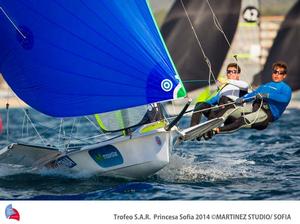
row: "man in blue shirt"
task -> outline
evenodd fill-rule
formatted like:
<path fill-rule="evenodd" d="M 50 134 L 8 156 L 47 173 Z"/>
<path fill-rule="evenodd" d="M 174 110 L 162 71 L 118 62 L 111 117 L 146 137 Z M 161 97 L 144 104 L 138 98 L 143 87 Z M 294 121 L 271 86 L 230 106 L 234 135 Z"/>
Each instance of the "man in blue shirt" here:
<path fill-rule="evenodd" d="M 231 123 L 222 127 L 215 129 L 215 133 L 230 132 L 240 129 L 238 128 L 254 128 L 260 130 L 262 130 L 266 128 L 270 122 L 276 121 L 282 114 L 285 110 L 289 103 L 291 99 L 292 91 L 290 87 L 283 81 L 287 76 L 287 66 L 285 62 L 278 61 L 272 65 L 272 81 L 261 86 L 254 91 L 236 100 L 236 104 L 240 105 L 251 100 L 256 99 L 253 103 L 251 112 L 245 114 Z"/>

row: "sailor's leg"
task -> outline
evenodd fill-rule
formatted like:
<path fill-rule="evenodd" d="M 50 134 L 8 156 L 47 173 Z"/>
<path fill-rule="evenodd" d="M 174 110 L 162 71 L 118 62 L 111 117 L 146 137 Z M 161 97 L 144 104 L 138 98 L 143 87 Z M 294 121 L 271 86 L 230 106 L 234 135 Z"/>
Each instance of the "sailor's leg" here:
<path fill-rule="evenodd" d="M 208 113 L 208 118 L 209 120 L 213 119 L 217 117 L 221 117 L 226 111 L 227 110 L 230 108 L 225 106 L 219 105 L 218 108 L 212 108 L 212 111 L 211 109 L 209 115 Z"/>
<path fill-rule="evenodd" d="M 242 113 L 245 114 L 253 112 L 253 107 L 252 102 L 249 102 L 247 103 L 242 106 L 241 107 Z"/>
<path fill-rule="evenodd" d="M 225 125 L 229 124 L 233 122 L 237 119 L 246 114 L 252 113 L 253 108 L 252 105 L 253 104 L 247 104 L 243 106 L 232 105 L 228 105 L 230 106 L 225 110 L 217 115 L 219 116 L 217 117 L 223 117 L 225 121 L 224 123 Z"/>
<path fill-rule="evenodd" d="M 253 128 L 253 125 L 262 123 L 267 122 L 268 124 L 269 120 L 268 115 L 263 109 L 260 109 L 252 113 L 248 114 L 244 116 L 246 121 L 244 122 L 247 124 L 243 125 L 243 128 Z M 250 122 L 247 122 L 248 121 Z"/>
<path fill-rule="evenodd" d="M 268 123 L 268 116 L 266 112 L 261 109 L 260 110 L 248 114 L 236 119 L 235 121 L 218 129 L 218 133 L 231 132 L 233 132 L 240 129 L 241 128 L 255 128 L 255 125 L 258 125 L 263 123 L 267 125 Z"/>
<path fill-rule="evenodd" d="M 193 126 L 199 124 L 201 120 L 202 113 L 206 116 L 208 115 L 210 110 L 208 109 L 211 108 L 211 105 L 207 103 L 203 102 L 200 102 L 196 104 L 191 118 L 191 122 L 190 126 Z M 203 111 L 204 110 L 206 111 Z"/>
<path fill-rule="evenodd" d="M 226 121 L 232 122 L 231 120 L 235 121 L 236 119 L 242 116 L 242 107 L 234 105 L 228 105 L 221 109 L 220 109 L 216 112 L 211 112 L 209 117 L 207 118 L 212 119 L 218 117 L 223 117 L 226 123 L 229 123 Z M 215 133 L 215 131 L 214 130 L 210 130 L 202 135 L 202 137 L 206 140 L 211 139 Z M 228 119 L 228 117 L 232 117 L 232 119 Z M 199 139 L 201 139 L 200 137 Z"/>
<path fill-rule="evenodd" d="M 242 116 L 240 107 L 238 107 L 234 105 L 230 105 L 230 107 L 227 107 L 219 112 L 217 115 L 217 117 L 221 117 L 221 115 L 224 119 L 225 120 L 230 116 L 236 115 L 234 116 L 238 117 Z"/>
<path fill-rule="evenodd" d="M 243 106 L 238 106 L 234 105 L 234 106 L 227 110 L 226 111 L 223 115 L 223 118 L 226 119 L 230 116 L 230 117 L 237 118 L 238 118 L 246 114 L 252 113 L 253 109 L 252 104 L 247 104 Z"/>
<path fill-rule="evenodd" d="M 222 108 L 217 111 L 213 113 L 210 113 L 209 119 L 212 119 L 216 117 L 221 117 L 221 115 L 224 119 L 225 120 L 229 117 L 238 118 L 244 115 L 245 114 L 252 113 L 253 108 L 252 105 L 253 104 L 247 104 L 243 106 L 231 105 L 229 105 L 225 106 L 222 110 Z M 213 116 L 210 115 L 214 114 L 213 115 Z"/>

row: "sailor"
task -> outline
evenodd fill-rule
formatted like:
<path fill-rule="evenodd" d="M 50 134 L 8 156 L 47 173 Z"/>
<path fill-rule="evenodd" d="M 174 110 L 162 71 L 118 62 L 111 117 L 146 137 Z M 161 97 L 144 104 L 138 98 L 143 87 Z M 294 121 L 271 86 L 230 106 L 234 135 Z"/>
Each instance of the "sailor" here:
<path fill-rule="evenodd" d="M 216 133 L 231 132 L 237 130 L 241 128 L 253 128 L 258 130 L 262 130 L 266 128 L 270 122 L 273 122 L 280 118 L 289 103 L 291 99 L 292 91 L 289 85 L 283 81 L 287 76 L 288 68 L 286 62 L 278 61 L 272 65 L 272 81 L 261 86 L 254 91 L 236 100 L 236 104 L 240 105 L 244 103 L 249 101 L 255 97 L 255 100 L 252 105 L 252 112 L 244 115 L 239 118 L 235 119 L 235 121 L 229 124 L 219 128 L 214 129 Z M 248 107 L 246 103 L 244 107 Z"/>
<path fill-rule="evenodd" d="M 241 69 L 239 65 L 235 63 L 231 63 L 227 65 L 226 74 L 227 72 L 227 79 L 225 82 L 221 80 L 221 84 L 224 84 L 220 89 L 217 94 L 217 95 L 211 98 L 205 102 L 198 102 L 195 106 L 191 119 L 190 127 L 196 125 L 200 122 L 202 113 L 209 119 L 216 117 L 222 116 L 227 110 L 235 106 L 232 104 L 226 105 L 227 104 L 234 101 L 240 97 L 248 93 L 248 88 L 249 86 L 247 82 L 240 80 Z M 215 105 L 224 105 L 224 106 L 217 110 L 211 109 Z"/>
<path fill-rule="evenodd" d="M 153 104 L 149 104 L 148 107 L 147 115 L 146 115 L 148 119 L 147 123 L 151 123 L 156 121 L 160 121 L 164 119 L 162 109 L 160 104 L 158 103 L 151 103 Z"/>

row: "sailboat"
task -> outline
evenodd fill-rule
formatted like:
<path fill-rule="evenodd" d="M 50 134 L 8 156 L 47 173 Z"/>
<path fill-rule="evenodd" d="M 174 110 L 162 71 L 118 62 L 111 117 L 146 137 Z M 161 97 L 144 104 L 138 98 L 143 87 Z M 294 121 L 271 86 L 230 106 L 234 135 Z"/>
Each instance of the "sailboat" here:
<path fill-rule="evenodd" d="M 186 1 L 176 0 L 167 15 L 162 26 L 162 34 L 170 51 L 172 57 L 180 74 L 186 88 L 189 93 L 195 95 L 199 95 L 199 89 L 208 86 L 210 82 L 213 84 L 215 80 L 209 77 L 209 69 L 206 60 L 201 50 L 189 23 L 183 7 L 185 7 L 188 15 L 201 44 L 205 53 L 211 64 L 211 70 L 217 77 L 220 72 L 229 48 L 228 41 L 231 43 L 234 37 L 238 24 L 239 16 L 241 8 L 241 1 L 237 0 L 215 1 L 205 1 L 192 0 Z M 227 37 L 227 41 L 220 31 L 221 26 Z M 210 7 L 214 8 L 215 18 L 213 16 Z M 216 25 L 216 18 L 219 24 L 219 29 Z"/>
<path fill-rule="evenodd" d="M 0 71 L 8 84 L 18 97 L 35 110 L 55 118 L 75 117 L 94 115 L 101 129 L 106 133 L 121 132 L 123 134 L 70 150 L 66 148 L 62 150 L 47 144 L 42 145 L 13 142 L 0 150 L 0 163 L 35 169 L 61 169 L 71 173 L 83 173 L 89 175 L 101 175 L 131 178 L 139 178 L 151 175 L 164 167 L 169 161 L 169 154 L 173 147 L 173 138 L 180 136 L 190 140 L 200 126 L 180 132 L 176 126 L 190 103 L 185 106 L 180 114 L 171 121 L 164 118 L 148 122 L 142 122 L 150 111 L 158 107 L 156 103 L 178 99 L 186 96 L 186 92 L 159 31 L 147 0 L 134 0 L 120 1 L 116 0 L 62 1 L 46 1 L 0 0 Z M 212 123 L 203 125 L 208 127 Z"/>
<path fill-rule="evenodd" d="M 262 70 L 256 75 L 254 80 L 254 84 L 257 85 L 271 81 L 270 72 L 272 68 L 272 64 L 276 61 L 282 60 L 288 63 L 289 68 L 287 77 L 285 81 L 295 91 L 300 89 L 299 84 L 300 83 L 299 72 L 300 57 L 299 52 L 300 52 L 299 47 L 295 43 L 299 42 L 300 34 L 300 1 L 297 1 L 286 15 L 284 20 L 281 25 L 275 38 L 272 46 L 270 50 L 265 64 Z"/>
<path fill-rule="evenodd" d="M 237 61 L 242 69 L 241 79 L 245 81 L 250 84 L 253 82 L 254 74 L 258 73 L 261 69 L 260 64 L 260 56 L 261 52 L 260 41 L 260 21 L 261 9 L 259 0 L 241 0 L 241 6 L 240 15 L 236 32 L 232 41 L 230 49 L 224 62 L 221 71 L 225 71 L 228 64 L 233 61 L 233 56 L 236 55 Z"/>

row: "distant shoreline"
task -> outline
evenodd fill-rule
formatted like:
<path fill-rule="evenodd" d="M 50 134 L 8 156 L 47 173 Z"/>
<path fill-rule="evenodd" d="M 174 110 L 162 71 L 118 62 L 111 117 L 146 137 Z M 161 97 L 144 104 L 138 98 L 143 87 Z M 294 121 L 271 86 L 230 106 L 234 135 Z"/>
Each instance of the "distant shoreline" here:
<path fill-rule="evenodd" d="M 6 97 L 1 97 L 0 100 L 0 107 L 1 109 L 6 108 L 7 104 L 9 105 L 9 108 L 24 108 L 29 107 L 28 105 L 21 100 L 16 97 L 12 97 L 4 98 Z"/>

